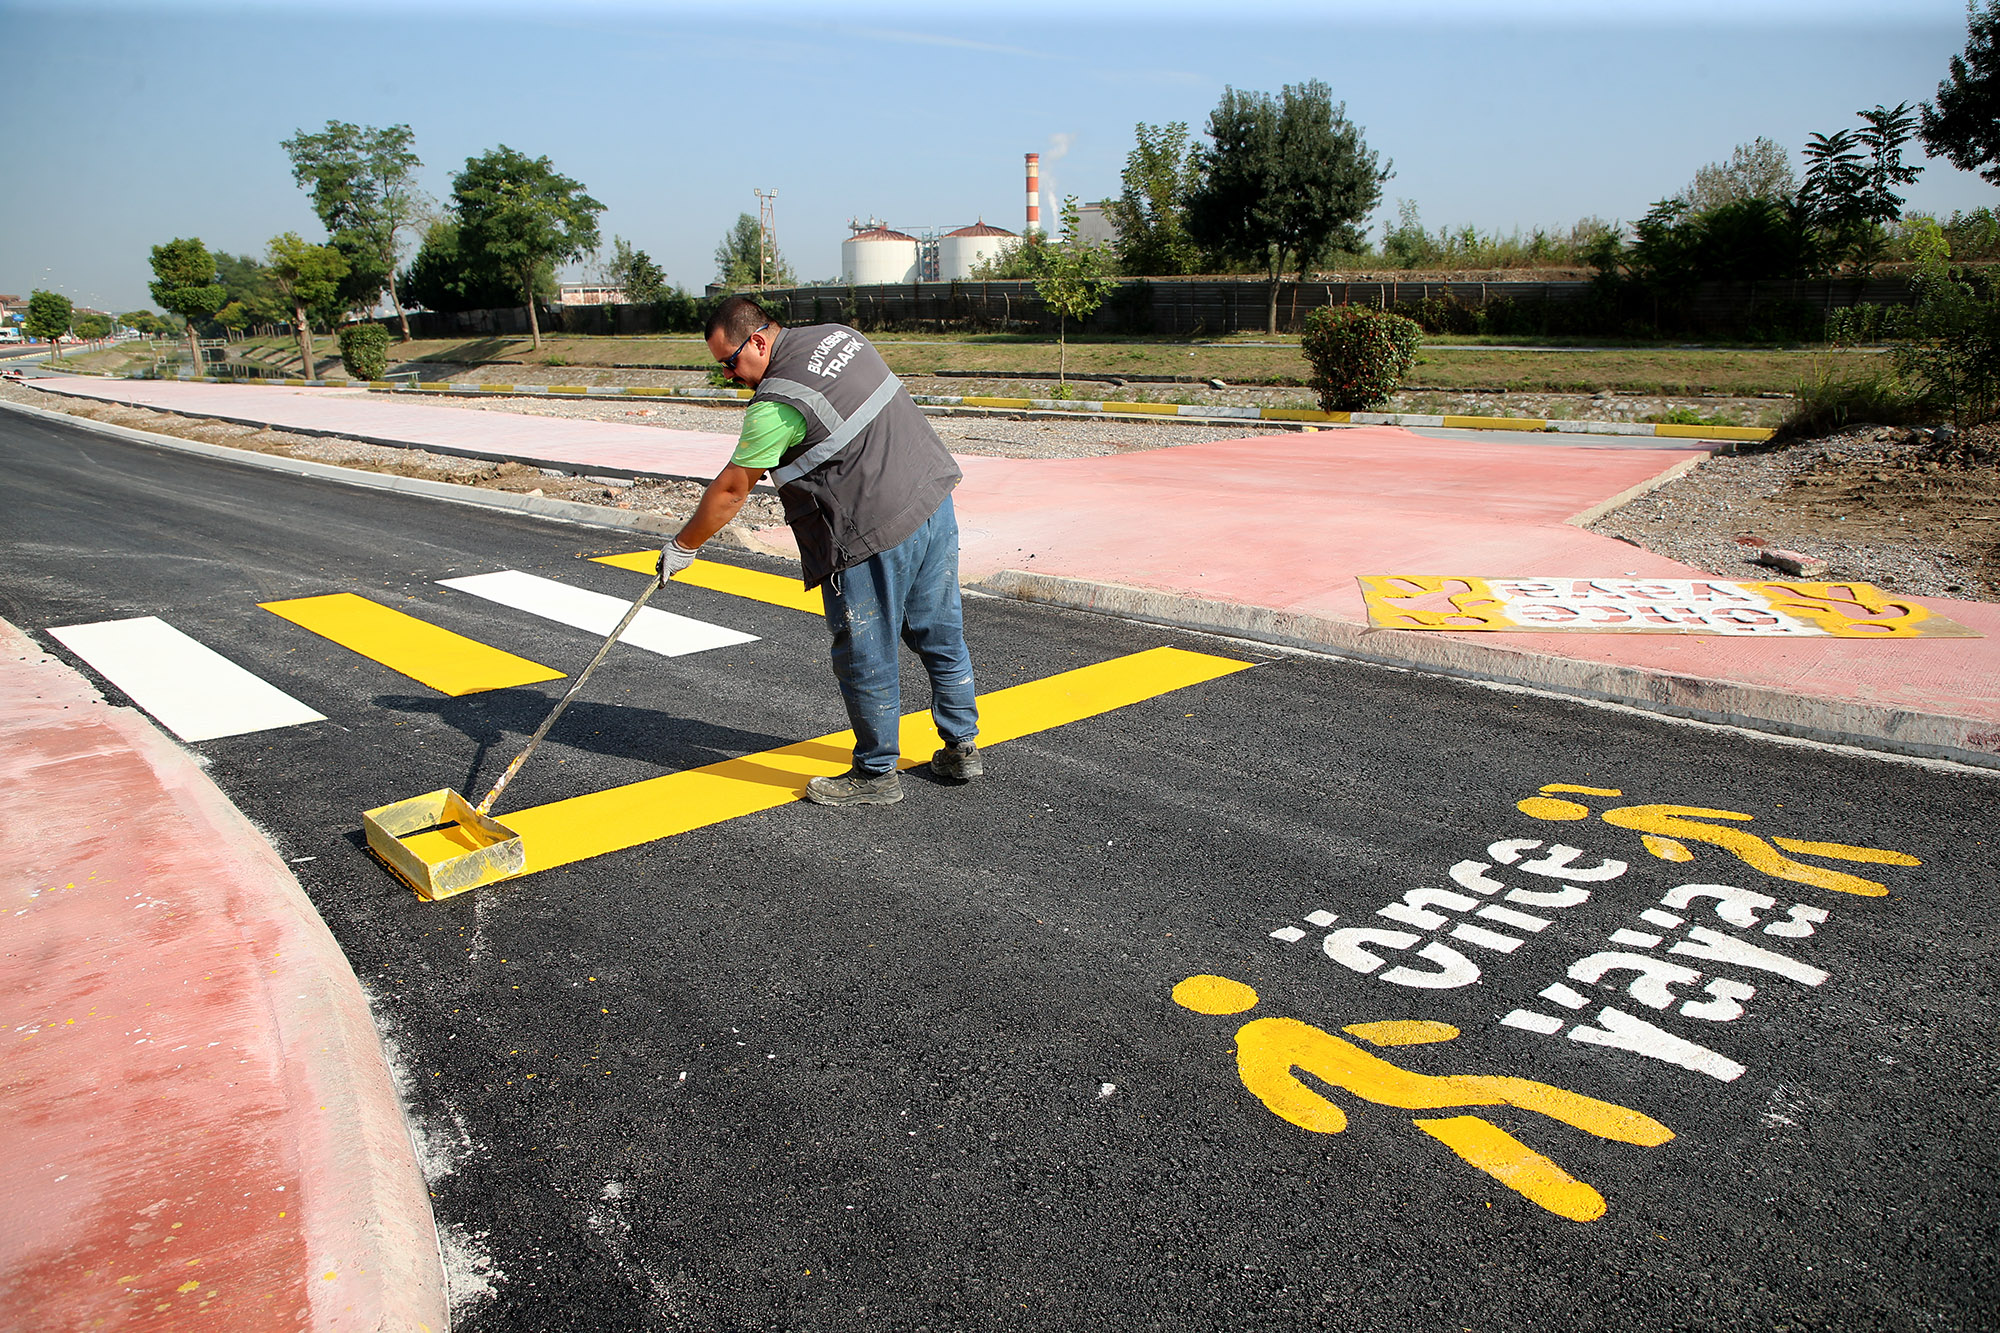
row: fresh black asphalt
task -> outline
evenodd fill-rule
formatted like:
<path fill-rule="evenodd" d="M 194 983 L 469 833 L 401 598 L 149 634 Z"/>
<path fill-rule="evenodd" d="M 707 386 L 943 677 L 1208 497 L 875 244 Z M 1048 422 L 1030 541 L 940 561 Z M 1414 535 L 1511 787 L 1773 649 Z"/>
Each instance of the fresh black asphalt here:
<path fill-rule="evenodd" d="M 967 603 L 982 691 L 1165 645 L 1252 661 L 1255 668 L 991 749 L 984 781 L 950 789 L 913 769 L 901 805 L 835 812 L 797 803 L 437 903 L 421 903 L 362 850 L 361 810 L 442 786 L 483 792 L 567 682 L 450 700 L 257 608 L 260 601 L 350 590 L 572 673 L 595 649 L 590 637 L 438 587 L 436 579 L 512 567 L 629 598 L 637 578 L 579 557 L 637 547 L 628 536 L 299 479 L 1 416 L 0 614 L 70 661 L 49 626 L 155 614 L 328 715 L 327 722 L 191 746 L 297 871 L 368 989 L 404 1080 L 460 1296 L 460 1330 L 791 1329 L 1967 1329 L 1995 1327 L 1994 781 L 990 599 Z M 821 625 L 800 613 L 676 585 L 653 604 L 760 635 L 754 644 L 676 659 L 616 650 L 507 796 L 535 805 L 841 729 Z M 1536 1206 L 1411 1125 L 1416 1116 L 1304 1077 L 1348 1116 L 1344 1132 L 1314 1133 L 1278 1118 L 1238 1078 L 1234 1031 L 1258 1017 L 1292 1017 L 1334 1034 L 1349 1023 L 1422 1017 L 1458 1027 L 1457 1040 L 1376 1052 L 1421 1073 L 1515 1075 L 1631 1107 L 1675 1131 L 1656 1148 L 1603 1140 L 1514 1106 L 1472 1108 L 1603 1193 L 1606 1215 L 1577 1223 Z M 1726 883 L 1830 913 L 1809 938 L 1734 933 L 1827 972 L 1822 985 L 1716 966 L 1758 989 L 1735 1022 L 1688 1020 L 1602 989 L 1595 994 L 1748 1067 L 1733 1083 L 1632 1054 L 1499 1025 L 1567 969 L 1681 883 Z M 1305 914 L 1335 912 L 1339 926 L 1397 926 L 1375 912 L 1504 839 L 1556 840 L 1631 866 L 1511 954 L 1481 953 L 1477 985 L 1409 990 L 1331 963 Z M 1515 808 L 1549 782 L 1623 791 L 1586 805 L 1664 803 L 1752 814 L 1755 833 L 1907 852 L 1921 867 L 1817 861 L 1886 882 L 1888 897 L 1858 897 L 1776 880 L 1707 845 L 1686 865 L 1648 855 L 1635 832 L 1595 820 L 1551 825 Z M 1219 973 L 1256 988 L 1254 1012 L 1210 1017 L 1174 1003 L 1176 981 Z"/>

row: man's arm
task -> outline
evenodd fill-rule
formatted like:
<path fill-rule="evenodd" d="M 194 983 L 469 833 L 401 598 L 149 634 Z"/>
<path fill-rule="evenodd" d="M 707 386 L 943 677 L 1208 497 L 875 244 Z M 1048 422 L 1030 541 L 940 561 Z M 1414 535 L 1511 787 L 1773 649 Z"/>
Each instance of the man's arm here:
<path fill-rule="evenodd" d="M 685 550 L 697 549 L 736 517 L 754 486 L 764 475 L 764 470 L 748 468 L 729 462 L 707 488 L 696 509 L 674 540 Z"/>

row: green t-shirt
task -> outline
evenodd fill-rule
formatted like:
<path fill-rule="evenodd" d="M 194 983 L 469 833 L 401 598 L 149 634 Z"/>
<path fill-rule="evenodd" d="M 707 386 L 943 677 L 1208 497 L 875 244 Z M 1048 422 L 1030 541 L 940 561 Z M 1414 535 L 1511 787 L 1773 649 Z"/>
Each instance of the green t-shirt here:
<path fill-rule="evenodd" d="M 746 412 L 737 447 L 731 459 L 735 465 L 749 469 L 767 471 L 777 466 L 784 453 L 804 440 L 808 428 L 802 414 L 787 404 L 767 400 L 753 403 Z"/>

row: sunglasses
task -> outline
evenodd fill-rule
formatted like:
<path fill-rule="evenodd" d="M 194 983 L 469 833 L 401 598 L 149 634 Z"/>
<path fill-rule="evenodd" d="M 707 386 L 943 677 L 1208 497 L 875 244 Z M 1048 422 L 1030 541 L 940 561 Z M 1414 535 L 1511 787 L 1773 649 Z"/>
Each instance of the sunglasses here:
<path fill-rule="evenodd" d="M 740 356 L 750 340 L 757 333 L 769 327 L 768 321 L 751 332 L 727 358 L 720 360 L 719 364 L 726 371 L 733 371 Z"/>

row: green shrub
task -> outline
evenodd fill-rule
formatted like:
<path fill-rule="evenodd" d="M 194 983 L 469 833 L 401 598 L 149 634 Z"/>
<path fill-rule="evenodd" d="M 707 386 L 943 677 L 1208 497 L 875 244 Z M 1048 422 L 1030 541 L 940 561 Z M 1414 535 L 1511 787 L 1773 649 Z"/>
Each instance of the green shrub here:
<path fill-rule="evenodd" d="M 1909 306 L 1835 312 L 1828 320 L 1828 340 L 1838 345 L 1877 340 L 1889 343 L 1896 372 L 1905 382 L 1921 387 L 1923 399 L 1934 411 L 1951 415 L 1960 425 L 1976 424 L 2000 414 L 2000 281 L 1988 270 L 1952 266 L 1948 240 L 1933 220 L 1919 218 L 1910 229 L 1909 246 L 1919 263 L 1912 280 L 1915 300 Z"/>
<path fill-rule="evenodd" d="M 1648 423 L 1706 427 L 1723 426 L 1734 426 L 1740 424 L 1727 413 L 1704 414 L 1691 407 L 1674 407 L 1662 412 L 1650 414 L 1642 419 Z"/>
<path fill-rule="evenodd" d="M 1777 426 L 1769 443 L 1772 447 L 1831 434 L 1862 425 L 1897 426 L 1915 424 L 1932 415 L 1924 395 L 1913 391 L 1897 378 L 1875 373 L 1839 379 L 1822 370 L 1799 384 L 1792 409 Z"/>
<path fill-rule="evenodd" d="M 1311 388 L 1316 392 L 1323 411 L 1365 411 L 1384 403 L 1398 389 L 1414 365 L 1423 335 L 1418 325 L 1407 318 L 1370 307 L 1346 305 L 1316 308 L 1307 316 L 1301 347 L 1312 369 Z"/>
<path fill-rule="evenodd" d="M 342 362 L 348 374 L 356 380 L 381 380 L 386 370 L 391 336 L 388 329 L 380 324 L 367 323 L 344 326 L 339 331 L 339 344 Z"/>

